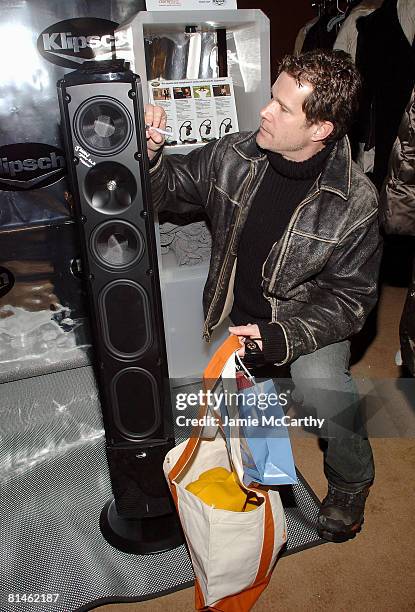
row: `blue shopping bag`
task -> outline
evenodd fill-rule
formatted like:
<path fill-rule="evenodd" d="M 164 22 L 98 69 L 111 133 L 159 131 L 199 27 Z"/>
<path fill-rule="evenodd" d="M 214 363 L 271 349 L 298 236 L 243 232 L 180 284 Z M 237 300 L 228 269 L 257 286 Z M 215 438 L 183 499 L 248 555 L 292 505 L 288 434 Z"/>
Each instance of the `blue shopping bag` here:
<path fill-rule="evenodd" d="M 230 437 L 238 437 L 244 471 L 244 484 L 254 482 L 266 485 L 278 485 L 297 484 L 297 479 L 289 435 L 287 426 L 282 421 L 284 414 L 281 404 L 277 401 L 278 391 L 272 379 L 258 382 L 251 378 L 253 385 L 240 390 L 232 396 L 235 401 L 233 406 L 226 402 L 226 394 L 220 403 L 220 410 L 223 430 L 229 445 Z"/>

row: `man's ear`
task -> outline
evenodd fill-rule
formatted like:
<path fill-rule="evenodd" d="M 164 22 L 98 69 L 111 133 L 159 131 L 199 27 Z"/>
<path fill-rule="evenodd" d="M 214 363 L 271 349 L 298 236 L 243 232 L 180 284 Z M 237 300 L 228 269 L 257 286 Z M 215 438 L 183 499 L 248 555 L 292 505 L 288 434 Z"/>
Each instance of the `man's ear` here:
<path fill-rule="evenodd" d="M 325 140 L 334 130 L 334 126 L 332 122 L 328 121 L 322 121 L 315 124 L 311 137 L 312 141 L 317 142 Z"/>

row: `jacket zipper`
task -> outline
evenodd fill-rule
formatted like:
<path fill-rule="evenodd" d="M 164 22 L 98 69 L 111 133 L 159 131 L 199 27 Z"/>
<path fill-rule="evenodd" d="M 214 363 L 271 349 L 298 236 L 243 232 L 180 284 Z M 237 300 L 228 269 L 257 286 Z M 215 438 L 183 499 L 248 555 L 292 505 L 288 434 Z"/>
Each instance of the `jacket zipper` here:
<path fill-rule="evenodd" d="M 263 293 L 263 297 L 269 302 L 271 309 L 272 314 L 271 319 L 271 323 L 276 323 L 278 320 L 278 315 L 277 317 L 278 311 L 278 301 L 276 298 L 267 296 Z"/>
<path fill-rule="evenodd" d="M 284 240 L 279 254 L 270 280 L 269 289 L 275 282 L 276 277 L 282 262 L 283 255 L 285 254 L 290 236 L 290 232 L 296 221 L 299 213 L 304 206 L 318 196 L 320 192 L 319 190 L 304 200 L 298 205 L 293 214 L 287 227 L 285 234 Z"/>
<path fill-rule="evenodd" d="M 235 234 L 239 224 L 239 220 L 241 215 L 246 194 L 251 184 L 254 172 L 253 173 L 254 162 L 251 162 L 247 183 L 241 199 L 241 205 L 236 219 L 228 249 L 226 253 L 219 278 L 214 295 L 211 302 L 206 318 L 203 333 L 203 338 L 208 342 L 210 342 L 211 333 L 209 331 L 208 322 L 213 309 L 216 303 L 220 285 L 225 272 L 226 266 L 233 243 Z"/>

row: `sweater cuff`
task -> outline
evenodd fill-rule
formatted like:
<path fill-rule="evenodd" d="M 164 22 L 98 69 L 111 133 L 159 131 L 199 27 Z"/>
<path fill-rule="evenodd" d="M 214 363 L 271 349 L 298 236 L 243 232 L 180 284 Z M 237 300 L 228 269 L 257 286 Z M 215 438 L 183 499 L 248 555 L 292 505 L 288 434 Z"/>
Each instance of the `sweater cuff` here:
<path fill-rule="evenodd" d="M 284 333 L 282 328 L 279 324 L 259 322 L 257 323 L 262 341 L 264 358 L 266 362 L 277 363 L 284 361 L 287 355 L 287 345 Z"/>
<path fill-rule="evenodd" d="M 149 168 L 152 169 L 155 167 L 160 159 L 162 152 L 162 146 L 156 153 L 152 160 L 149 160 Z"/>

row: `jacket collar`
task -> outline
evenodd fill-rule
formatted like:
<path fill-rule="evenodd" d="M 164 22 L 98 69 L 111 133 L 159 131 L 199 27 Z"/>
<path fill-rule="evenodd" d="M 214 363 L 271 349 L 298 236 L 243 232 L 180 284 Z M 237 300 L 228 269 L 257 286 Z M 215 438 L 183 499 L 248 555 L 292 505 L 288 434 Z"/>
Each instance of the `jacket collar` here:
<path fill-rule="evenodd" d="M 337 142 L 335 147 L 328 157 L 326 165 L 317 182 L 318 189 L 332 192 L 337 194 L 345 200 L 349 198 L 351 183 L 351 174 L 352 160 L 349 139 L 345 136 Z M 262 153 L 256 143 L 256 138 L 257 130 L 247 135 L 233 144 L 234 150 L 245 159 L 251 161 L 263 161 L 267 160 L 266 154 Z"/>

